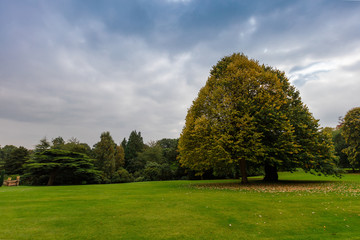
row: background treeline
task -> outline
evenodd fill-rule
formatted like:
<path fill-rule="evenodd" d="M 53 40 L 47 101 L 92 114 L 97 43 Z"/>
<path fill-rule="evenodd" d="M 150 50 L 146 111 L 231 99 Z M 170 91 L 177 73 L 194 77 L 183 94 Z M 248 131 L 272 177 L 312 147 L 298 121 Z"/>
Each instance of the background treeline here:
<path fill-rule="evenodd" d="M 52 185 L 102 183 L 119 183 L 137 181 L 150 181 L 184 179 L 193 179 L 195 174 L 191 171 L 181 167 L 177 159 L 177 154 L 178 139 L 163 139 L 145 144 L 140 132 L 132 131 L 128 139 L 124 138 L 120 144 L 116 144 L 109 132 L 102 133 L 99 141 L 91 148 L 88 144 L 79 142 L 77 138 L 72 138 L 66 141 L 61 137 L 54 138 L 51 142 L 45 138 L 40 140 L 33 150 L 26 149 L 25 147 L 17 147 L 12 145 L 0 146 L 0 169 L 5 169 L 6 177 L 10 177 L 21 176 L 22 184 L 41 185 Z"/>
<path fill-rule="evenodd" d="M 194 172 L 180 166 L 177 157 L 178 139 L 163 139 L 145 144 L 140 132 L 132 131 L 128 139 L 124 138 L 120 144 L 116 144 L 109 132 L 102 133 L 99 141 L 92 147 L 85 143 L 81 143 L 78 139 L 72 138 L 66 141 L 61 137 L 54 138 L 51 142 L 45 138 L 40 140 L 39 144 L 32 151 L 21 146 L 17 147 L 12 145 L 0 146 L 0 169 L 4 169 L 7 177 L 21 176 L 22 184 L 43 185 L 83 184 L 106 183 L 120 183 L 136 181 L 152 181 L 186 179 L 198 179 Z M 339 168 L 350 168 L 354 170 L 359 167 L 357 161 L 352 163 L 344 152 L 349 147 L 343 136 L 343 121 L 341 120 L 339 126 L 335 129 L 325 128 L 332 133 Z M 215 172 L 209 171 L 201 177 L 209 179 L 214 178 L 231 178 L 238 177 L 238 172 L 234 171 Z M 262 169 L 255 169 L 247 169 L 250 175 L 262 174 Z"/>

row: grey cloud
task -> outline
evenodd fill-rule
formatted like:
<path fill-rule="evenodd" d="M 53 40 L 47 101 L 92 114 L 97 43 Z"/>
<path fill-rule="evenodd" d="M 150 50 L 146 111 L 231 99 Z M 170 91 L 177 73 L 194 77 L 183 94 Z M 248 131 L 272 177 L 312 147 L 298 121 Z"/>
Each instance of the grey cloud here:
<path fill-rule="evenodd" d="M 345 84 L 338 81 L 346 74 L 358 73 L 356 53 L 359 49 L 359 32 L 353 29 L 358 29 L 360 20 L 357 13 L 360 7 L 350 6 L 338 1 L 201 1 L 173 2 L 160 0 L 156 1 L 72 1 L 0 2 L 0 42 L 2 46 L 0 57 L 0 125 L 0 145 L 21 143 L 33 147 L 42 136 L 52 138 L 61 135 L 66 139 L 76 137 L 93 145 L 97 141 L 102 131 L 109 131 L 118 142 L 134 129 L 141 131 L 146 141 L 169 137 L 178 137 L 182 128 L 188 107 L 206 81 L 211 67 L 224 56 L 236 52 L 243 52 L 252 58 L 285 71 L 299 89 L 304 101 L 324 124 L 333 125 L 344 110 L 360 100 L 355 90 L 360 90 L 356 77 L 349 77 Z M 333 68 L 326 68 L 326 63 L 334 62 Z M 341 59 L 349 61 L 341 64 Z"/>
<path fill-rule="evenodd" d="M 349 72 L 355 72 L 360 73 L 360 60 L 352 64 L 344 66 L 343 69 Z"/>

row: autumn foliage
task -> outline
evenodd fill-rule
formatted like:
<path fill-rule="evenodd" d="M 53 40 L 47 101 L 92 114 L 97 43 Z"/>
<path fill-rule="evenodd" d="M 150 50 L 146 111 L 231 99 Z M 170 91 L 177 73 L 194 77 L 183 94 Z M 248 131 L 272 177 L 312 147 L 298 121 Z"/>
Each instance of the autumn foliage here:
<path fill-rule="evenodd" d="M 330 136 L 324 132 L 320 131 L 318 123 L 301 100 L 299 92 L 291 85 L 283 72 L 260 64 L 254 60 L 249 60 L 244 54 L 233 54 L 222 59 L 212 69 L 206 85 L 202 88 L 188 111 L 185 124 L 179 142 L 179 158 L 182 165 L 196 171 L 201 175 L 208 170 L 219 172 L 232 170 L 236 172 L 240 169 L 243 184 L 247 182 L 247 169 L 251 166 L 257 168 L 264 168 L 266 181 L 277 181 L 277 173 L 278 169 L 291 171 L 299 167 L 311 172 L 320 172 L 326 174 L 335 174 L 334 165 L 335 158 Z"/>

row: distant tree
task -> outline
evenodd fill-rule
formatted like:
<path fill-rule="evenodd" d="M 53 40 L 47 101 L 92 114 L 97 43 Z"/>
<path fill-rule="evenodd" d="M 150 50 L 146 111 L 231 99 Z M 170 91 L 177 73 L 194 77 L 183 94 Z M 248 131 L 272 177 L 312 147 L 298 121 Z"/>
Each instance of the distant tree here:
<path fill-rule="evenodd" d="M 6 159 L 9 158 L 9 157 L 13 151 L 17 149 L 17 147 L 13 145 L 6 145 L 1 149 L 2 155 L 1 153 L 4 162 L 5 164 Z"/>
<path fill-rule="evenodd" d="M 118 145 L 120 146 L 116 146 L 115 154 L 114 158 L 115 156 L 115 170 L 117 171 L 125 166 L 125 156 L 124 147 L 123 149 L 122 145 Z"/>
<path fill-rule="evenodd" d="M 85 143 L 81 143 L 77 138 L 72 138 L 67 141 L 67 142 L 63 147 L 64 150 L 66 150 L 74 152 L 83 153 L 89 155 L 87 156 L 91 156 L 92 152 L 92 151 L 89 145 Z"/>
<path fill-rule="evenodd" d="M 297 166 L 311 172 L 321 172 L 325 174 L 337 174 L 334 165 L 335 157 L 332 152 L 331 138 L 320 130 L 318 124 L 301 100 L 299 93 L 289 82 L 283 73 L 270 67 L 259 65 L 257 61 L 248 59 L 244 54 L 234 54 L 224 58 L 213 68 L 206 84 L 200 91 L 197 98 L 189 110 L 186 119 L 186 123 L 179 140 L 179 155 L 181 164 L 202 174 L 211 169 L 215 172 L 223 172 L 227 169 L 240 169 L 243 184 L 247 182 L 248 168 L 250 164 L 254 167 L 263 167 L 265 171 L 264 181 L 278 181 L 277 169 L 293 171 Z"/>
<path fill-rule="evenodd" d="M 36 152 L 33 156 L 25 165 L 26 173 L 24 177 L 34 184 L 41 184 L 40 180 L 45 178 L 49 186 L 57 183 L 60 184 L 78 184 L 85 181 L 88 183 L 95 183 L 99 181 L 100 171 L 95 170 L 93 162 L 94 160 L 90 159 L 87 155 L 81 153 L 77 153 L 64 150 L 54 149 L 51 149 L 40 152 Z"/>
<path fill-rule="evenodd" d="M 179 153 L 177 152 L 179 139 L 171 139 L 165 138 L 158 141 L 157 140 L 157 145 L 162 149 L 163 157 L 168 166 L 164 165 L 163 168 L 163 172 L 167 172 L 167 176 L 170 172 L 168 169 L 168 167 L 170 168 L 172 176 L 170 177 L 171 178 L 167 177 L 164 179 L 169 179 L 173 178 L 176 179 L 180 179 L 188 175 L 189 169 L 182 168 L 177 158 Z"/>
<path fill-rule="evenodd" d="M 142 172 L 144 179 L 150 181 L 157 180 L 161 180 L 172 179 L 172 173 L 170 167 L 165 158 L 163 154 L 163 150 L 160 145 L 156 142 L 150 142 L 146 148 L 141 152 L 139 152 L 137 157 L 132 161 L 132 167 L 138 171 Z M 166 172 L 165 170 L 170 170 Z M 133 165 L 136 164 L 136 166 Z"/>
<path fill-rule="evenodd" d="M 73 152 L 83 153 L 88 155 L 89 156 L 93 155 L 92 154 L 92 151 L 89 145 L 85 143 L 81 143 L 78 139 L 74 137 L 70 138 L 66 143 L 61 136 L 58 137 L 52 140 L 52 146 L 49 147 L 52 149 L 56 149 L 67 150 Z"/>
<path fill-rule="evenodd" d="M 63 149 L 65 144 L 65 142 L 63 138 L 59 136 L 59 137 L 52 139 L 52 147 L 50 148 L 55 149 Z"/>
<path fill-rule="evenodd" d="M 165 159 L 163 155 L 163 150 L 160 145 L 156 144 L 157 143 L 153 143 L 151 144 L 141 152 L 139 152 L 137 158 L 140 159 L 141 159 L 141 161 L 146 163 L 149 162 L 155 162 L 160 164 L 165 162 Z"/>
<path fill-rule="evenodd" d="M 124 151 L 125 151 L 127 145 L 127 141 L 126 138 L 124 138 L 120 145 L 123 147 Z"/>
<path fill-rule="evenodd" d="M 35 146 L 35 150 L 33 151 L 37 152 L 41 152 L 46 150 L 50 148 L 51 146 L 50 141 L 49 143 L 46 137 L 45 137 L 39 141 L 41 142 Z"/>
<path fill-rule="evenodd" d="M 178 164 L 177 158 L 178 154 L 177 150 L 178 144 L 178 139 L 169 139 L 165 138 L 158 141 L 157 140 L 157 144 L 162 150 L 163 156 L 166 160 L 166 162 L 173 164 Z"/>
<path fill-rule="evenodd" d="M 347 156 L 344 152 L 344 148 L 345 150 L 348 146 L 345 141 L 345 140 L 341 133 L 343 129 L 339 128 L 332 131 L 332 140 L 334 144 L 335 150 L 335 155 L 339 158 L 338 163 L 339 161 L 339 167 L 343 168 L 347 168 L 351 167 Z"/>
<path fill-rule="evenodd" d="M 7 153 L 7 155 L 5 159 L 4 167 L 8 175 L 9 174 L 18 174 L 20 175 L 24 173 L 23 165 L 28 159 L 30 154 L 28 150 L 24 147 L 20 146 L 21 147 L 16 147 L 11 150 L 11 151 Z"/>
<path fill-rule="evenodd" d="M 126 169 L 131 173 L 133 173 L 138 170 L 139 165 L 142 165 L 141 160 L 138 159 L 138 154 L 144 150 L 145 146 L 143 142 L 143 139 L 140 132 L 137 132 L 136 130 L 131 132 L 128 140 L 126 144 L 125 153 L 125 169 Z"/>
<path fill-rule="evenodd" d="M 350 163 L 352 167 L 360 168 L 360 107 L 356 107 L 348 111 L 344 119 L 344 123 L 342 127 L 342 136 L 343 136 L 348 147 L 343 150 L 347 155 Z"/>
<path fill-rule="evenodd" d="M 144 149 L 144 144 L 143 139 L 141 135 L 141 132 L 138 132 L 135 130 L 131 132 L 128 140 L 126 145 L 125 152 L 125 158 L 126 160 L 131 159 L 137 157 L 138 153 L 143 151 Z"/>
<path fill-rule="evenodd" d="M 110 132 L 103 132 L 100 137 L 100 141 L 94 145 L 94 147 L 93 151 L 96 161 L 96 167 L 103 172 L 105 177 L 110 180 L 115 172 L 116 170 L 115 156 L 116 150 L 116 145 L 113 139 L 110 134 Z"/>

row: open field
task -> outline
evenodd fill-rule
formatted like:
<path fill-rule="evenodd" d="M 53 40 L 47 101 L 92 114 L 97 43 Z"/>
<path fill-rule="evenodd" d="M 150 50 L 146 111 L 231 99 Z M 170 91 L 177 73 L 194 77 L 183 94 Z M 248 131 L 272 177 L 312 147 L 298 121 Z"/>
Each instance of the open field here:
<path fill-rule="evenodd" d="M 239 186 L 236 180 L 147 182 L 122 184 L 43 187 L 33 187 L 25 186 L 0 188 L 0 239 L 360 239 L 360 174 L 347 174 L 341 180 L 330 177 L 319 177 L 299 172 L 294 174 L 288 173 L 280 173 L 280 184 L 263 184 L 253 177 L 250 186 Z"/>

